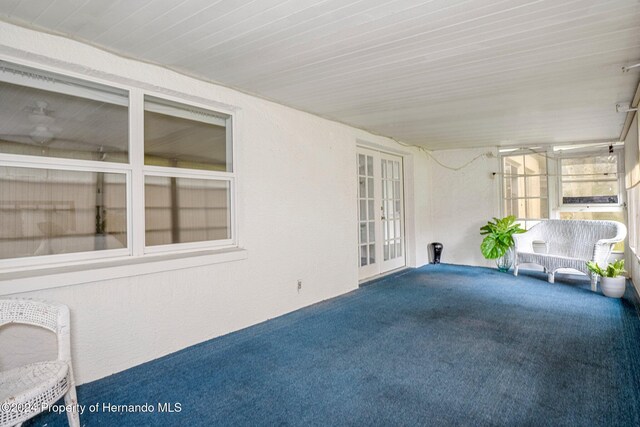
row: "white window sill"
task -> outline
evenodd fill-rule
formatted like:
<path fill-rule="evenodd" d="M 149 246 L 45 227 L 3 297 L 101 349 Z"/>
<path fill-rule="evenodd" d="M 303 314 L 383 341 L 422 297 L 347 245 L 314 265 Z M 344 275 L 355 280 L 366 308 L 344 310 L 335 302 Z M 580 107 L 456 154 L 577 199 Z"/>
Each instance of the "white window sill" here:
<path fill-rule="evenodd" d="M 100 261 L 93 261 L 71 265 L 59 265 L 25 269 L 20 271 L 0 272 L 0 295 L 5 295 L 80 284 L 149 274 L 167 271 L 183 269 L 247 259 L 248 255 L 247 250 L 238 248 L 215 250 L 202 250 L 189 252 L 168 254 L 147 255 L 140 257 L 130 257 Z"/>

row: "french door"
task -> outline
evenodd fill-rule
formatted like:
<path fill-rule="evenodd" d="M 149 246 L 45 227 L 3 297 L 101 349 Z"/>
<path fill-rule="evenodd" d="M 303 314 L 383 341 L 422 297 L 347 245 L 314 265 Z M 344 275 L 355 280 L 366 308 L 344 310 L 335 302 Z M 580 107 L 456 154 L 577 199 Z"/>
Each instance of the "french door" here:
<path fill-rule="evenodd" d="M 401 157 L 366 149 L 358 149 L 357 161 L 358 175 L 358 214 L 359 234 L 358 241 L 359 279 L 365 279 L 401 267 L 405 265 L 405 238 L 404 233 L 403 166 Z"/>

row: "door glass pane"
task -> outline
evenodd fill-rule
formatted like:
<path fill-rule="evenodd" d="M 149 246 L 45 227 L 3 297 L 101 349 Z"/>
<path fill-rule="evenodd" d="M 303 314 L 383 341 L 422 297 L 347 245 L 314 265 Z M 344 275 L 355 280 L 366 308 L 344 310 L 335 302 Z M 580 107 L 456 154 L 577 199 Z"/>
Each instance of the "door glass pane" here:
<path fill-rule="evenodd" d="M 145 165 L 197 169 L 213 171 L 232 171 L 231 156 L 231 138 L 227 128 L 228 115 L 223 114 L 152 97 L 145 96 L 144 131 L 144 141 Z"/>
<path fill-rule="evenodd" d="M 369 242 L 375 242 L 375 222 L 369 222 Z"/>
<path fill-rule="evenodd" d="M 224 240 L 231 238 L 230 215 L 230 194 L 229 181 L 151 176 L 145 176 L 145 237 L 146 246 L 205 241 Z"/>
<path fill-rule="evenodd" d="M 375 218 L 374 200 L 370 200 L 367 202 L 368 206 L 368 219 L 370 220 L 374 220 Z"/>
<path fill-rule="evenodd" d="M 20 82 L 0 82 L 0 92 L 2 100 L 0 104 L 0 153 L 123 163 L 128 162 L 128 92 L 36 70 L 24 71 L 20 74 Z M 9 70 L 0 79 L 9 79 L 14 77 Z M 39 85 L 38 89 L 28 84 Z M 26 77 L 33 75 L 33 79 Z M 0 62 L 0 66 L 6 63 Z"/>
<path fill-rule="evenodd" d="M 359 181 L 359 195 L 361 198 L 365 198 L 367 197 L 366 188 L 366 183 L 365 178 L 360 178 Z"/>
<path fill-rule="evenodd" d="M 381 163 L 382 180 L 387 178 L 386 167 L 387 161 L 383 159 Z"/>
<path fill-rule="evenodd" d="M 362 222 L 361 224 L 360 222 L 360 243 L 367 243 L 367 224 L 366 222 Z"/>
<path fill-rule="evenodd" d="M 359 219 L 362 220 L 366 220 L 367 218 L 367 204 L 366 200 L 360 200 L 359 203 Z"/>
<path fill-rule="evenodd" d="M 373 244 L 370 244 L 369 247 L 369 264 L 375 264 L 375 248 Z"/>
<path fill-rule="evenodd" d="M 365 156 L 360 154 L 359 156 L 358 154 L 358 171 L 359 175 L 363 176 L 366 175 L 366 171 Z"/>
<path fill-rule="evenodd" d="M 371 156 L 366 156 L 367 158 L 367 176 L 372 177 L 373 177 L 373 157 Z"/>
<path fill-rule="evenodd" d="M 374 183 L 373 178 L 368 178 L 367 187 L 368 185 L 367 193 L 367 197 L 369 198 L 373 198 L 374 196 Z"/>
<path fill-rule="evenodd" d="M 0 167 L 0 243 L 0 259 L 83 252 L 127 248 L 127 216 L 126 175 L 117 173 L 86 172 L 46 169 L 9 167 Z"/>
<path fill-rule="evenodd" d="M 361 247 L 360 245 L 360 266 L 365 266 L 368 264 L 367 247 L 366 245 L 362 245 Z"/>

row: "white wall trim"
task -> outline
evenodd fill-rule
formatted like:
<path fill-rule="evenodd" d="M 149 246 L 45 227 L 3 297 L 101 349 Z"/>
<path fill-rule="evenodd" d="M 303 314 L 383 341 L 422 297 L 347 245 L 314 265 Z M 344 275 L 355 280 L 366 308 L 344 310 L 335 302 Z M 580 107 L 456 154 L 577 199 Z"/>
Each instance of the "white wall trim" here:
<path fill-rule="evenodd" d="M 0 273 L 0 295 L 5 295 L 88 283 L 190 268 L 233 261 L 248 259 L 248 250 L 234 248 L 220 250 L 192 251 L 181 253 L 154 255 L 146 255 L 142 257 L 129 257 L 104 261 L 93 261 L 72 265 L 58 266 Z"/>

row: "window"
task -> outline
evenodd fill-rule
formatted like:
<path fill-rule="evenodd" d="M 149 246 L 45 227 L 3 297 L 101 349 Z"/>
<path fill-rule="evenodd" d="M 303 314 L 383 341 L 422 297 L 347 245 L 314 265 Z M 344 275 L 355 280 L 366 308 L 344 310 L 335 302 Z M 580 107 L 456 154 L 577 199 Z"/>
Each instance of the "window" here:
<path fill-rule="evenodd" d="M 625 223 L 624 200 L 622 192 L 624 173 L 619 150 L 606 144 L 593 144 L 585 146 L 570 146 L 550 147 L 548 152 L 533 153 L 531 149 L 523 149 L 519 151 L 512 149 L 505 149 L 506 153 L 502 155 L 502 215 L 515 215 L 527 229 L 541 220 L 551 218 L 562 219 L 613 220 Z M 623 251 L 624 247 L 621 242 L 613 250 Z"/>
<path fill-rule="evenodd" d="M 134 88 L 117 88 L 0 61 L 0 236 L 0 267 L 17 267 L 37 264 L 209 247 L 234 245 L 233 208 L 234 174 L 232 152 L 231 115 L 148 95 Z M 136 125 L 141 132 L 129 132 L 136 117 L 144 117 L 144 122 Z M 130 105 L 145 105 L 133 112 Z M 134 200 L 133 193 L 141 196 Z"/>
<path fill-rule="evenodd" d="M 617 155 L 601 156 L 596 155 L 564 158 L 560 159 L 561 179 L 561 205 L 619 205 L 619 190 L 617 165 L 618 161 Z"/>
<path fill-rule="evenodd" d="M 537 220 L 549 218 L 547 165 L 546 157 L 540 154 L 519 154 L 502 156 L 503 180 L 503 211 L 505 216 L 513 215 L 520 220 Z"/>
<path fill-rule="evenodd" d="M 230 116 L 212 112 L 152 97 L 145 96 L 145 137 L 144 141 L 145 185 L 145 243 L 147 248 L 160 246 L 199 242 L 214 242 L 229 243 L 231 239 L 231 199 L 232 169 L 230 135 Z"/>
<path fill-rule="evenodd" d="M 621 182 L 623 175 L 618 169 L 619 160 L 619 151 L 607 155 L 579 154 L 569 157 L 565 156 L 559 159 L 560 169 L 559 185 L 560 191 L 559 219 L 611 220 L 625 223 L 622 199 L 620 191 L 623 187 Z M 624 243 L 620 242 L 614 247 L 614 251 L 624 251 Z"/>

